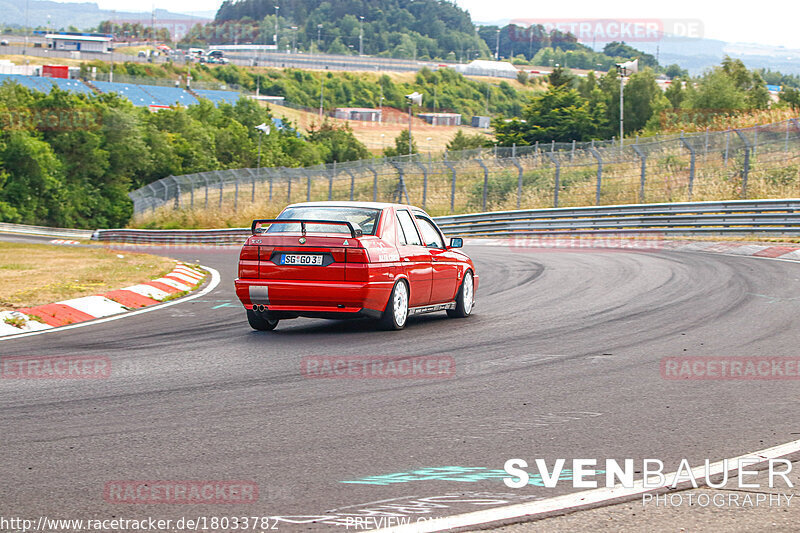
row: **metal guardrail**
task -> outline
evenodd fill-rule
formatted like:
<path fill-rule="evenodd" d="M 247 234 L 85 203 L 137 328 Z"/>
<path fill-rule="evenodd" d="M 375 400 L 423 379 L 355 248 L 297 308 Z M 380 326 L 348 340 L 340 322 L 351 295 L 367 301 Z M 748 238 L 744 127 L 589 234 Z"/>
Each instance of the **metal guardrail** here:
<path fill-rule="evenodd" d="M 435 220 L 444 232 L 451 235 L 493 236 L 578 233 L 582 234 L 643 233 L 679 234 L 747 233 L 800 234 L 800 199 L 775 200 L 750 200 L 624 205 L 611 206 L 524 210 L 439 217 Z"/>
<path fill-rule="evenodd" d="M 58 238 L 91 239 L 93 232 L 90 230 L 55 228 L 51 227 L 4 223 L 0 222 L 0 232 L 5 232 Z"/>
<path fill-rule="evenodd" d="M 574 235 L 655 233 L 669 235 L 722 234 L 800 235 L 800 199 L 782 199 L 778 200 L 749 200 L 679 203 L 615 205 L 611 206 L 521 210 L 437 217 L 433 218 L 445 234 L 480 237 L 497 237 L 531 235 Z M 0 223 L 0 231 L 44 236 L 78 238 L 110 243 L 183 245 L 239 245 L 251 234 L 251 228 L 180 230 L 113 229 L 85 230 L 53 228 Z"/>
<path fill-rule="evenodd" d="M 522 210 L 438 217 L 434 219 L 446 235 L 482 236 L 495 237 L 526 235 L 574 235 L 651 233 L 680 235 L 693 234 L 722 234 L 726 233 L 749 234 L 800 235 L 800 199 L 752 200 L 659 204 L 641 204 L 569 208 Z M 250 228 L 232 228 L 215 230 L 145 230 L 127 229 L 97 230 L 93 238 L 100 241 L 120 243 L 229 245 L 242 243 L 251 233 Z"/>
<path fill-rule="evenodd" d="M 222 245 L 241 244 L 251 234 L 251 228 L 242 228 L 194 230 L 151 230 L 129 229 L 98 229 L 91 239 L 103 242 L 134 244 L 189 244 Z"/>

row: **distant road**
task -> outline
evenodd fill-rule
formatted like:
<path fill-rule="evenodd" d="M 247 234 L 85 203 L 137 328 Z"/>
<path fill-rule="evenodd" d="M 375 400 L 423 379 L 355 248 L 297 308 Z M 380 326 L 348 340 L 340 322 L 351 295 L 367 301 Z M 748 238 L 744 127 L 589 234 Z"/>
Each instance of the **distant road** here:
<path fill-rule="evenodd" d="M 311 54 L 263 53 L 257 56 L 250 53 L 233 52 L 226 55 L 235 64 L 243 66 L 260 66 L 331 70 L 362 71 L 417 71 L 424 67 L 436 67 L 447 64 L 443 62 L 426 62 L 388 58 Z M 73 52 L 41 48 L 27 47 L 27 55 L 34 57 L 48 57 L 56 59 L 78 59 L 86 61 L 96 60 L 120 62 L 128 61 L 142 63 L 148 63 L 148 58 L 119 53 L 107 54 L 92 52 L 80 52 L 77 58 L 73 56 Z M 23 55 L 26 49 L 22 46 L 13 43 L 9 46 L 0 47 L 0 55 Z M 166 63 L 168 58 L 159 56 L 152 59 L 152 63 Z"/>

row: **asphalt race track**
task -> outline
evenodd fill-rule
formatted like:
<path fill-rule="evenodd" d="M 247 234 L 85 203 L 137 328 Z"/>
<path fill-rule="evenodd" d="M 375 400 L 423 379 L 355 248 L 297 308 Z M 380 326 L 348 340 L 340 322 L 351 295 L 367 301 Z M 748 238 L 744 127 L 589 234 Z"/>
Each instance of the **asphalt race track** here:
<path fill-rule="evenodd" d="M 577 250 L 516 250 L 503 247 L 469 246 L 481 279 L 474 316 L 460 321 L 440 313 L 411 318 L 405 331 L 378 332 L 370 321 L 285 320 L 271 333 L 251 331 L 233 291 L 237 252 L 230 249 L 164 250 L 164 254 L 216 268 L 223 278 L 216 291 L 195 300 L 116 321 L 0 342 L 0 355 L 90 355 L 111 358 L 111 378 L 100 380 L 0 380 L 2 514 L 30 518 L 92 518 L 274 516 L 280 530 L 340 530 L 346 516 L 442 516 L 578 491 L 567 481 L 553 488 L 531 485 L 522 489 L 507 489 L 498 473 L 507 459 L 608 458 L 661 458 L 671 473 L 682 457 L 697 465 L 798 439 L 797 381 L 674 381 L 661 378 L 659 360 L 669 356 L 796 356 L 800 313 L 800 264 L 702 253 Z M 138 505 L 107 502 L 103 496 L 105 483 L 115 480 L 251 480 L 259 485 L 259 501 L 248 505 Z M 311 379 L 301 374 L 302 356 L 453 356 L 456 375 L 445 379 Z M 322 523 L 294 525 L 313 515 Z"/>

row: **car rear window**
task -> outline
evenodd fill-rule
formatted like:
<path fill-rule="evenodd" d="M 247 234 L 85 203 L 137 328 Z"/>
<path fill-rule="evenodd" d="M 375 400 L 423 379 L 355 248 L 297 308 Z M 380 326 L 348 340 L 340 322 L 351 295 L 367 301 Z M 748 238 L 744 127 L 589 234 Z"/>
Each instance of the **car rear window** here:
<path fill-rule="evenodd" d="M 282 219 L 298 219 L 315 220 L 346 221 L 351 223 L 355 229 L 361 228 L 364 235 L 374 235 L 381 210 L 370 208 L 326 206 L 300 206 L 287 208 L 277 218 Z M 342 233 L 349 234 L 350 230 L 344 225 L 340 226 L 325 224 L 306 224 L 307 232 L 322 233 Z M 290 232 L 297 232 L 301 231 L 299 224 L 273 224 L 268 229 L 267 233 Z"/>

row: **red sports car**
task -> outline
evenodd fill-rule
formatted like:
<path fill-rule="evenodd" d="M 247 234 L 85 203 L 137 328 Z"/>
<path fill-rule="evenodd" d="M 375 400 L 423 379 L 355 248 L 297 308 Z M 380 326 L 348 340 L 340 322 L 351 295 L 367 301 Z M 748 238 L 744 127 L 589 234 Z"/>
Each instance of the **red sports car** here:
<path fill-rule="evenodd" d="M 384 329 L 403 329 L 410 315 L 444 310 L 452 317 L 467 317 L 472 312 L 478 281 L 472 260 L 460 250 L 462 239 L 453 237 L 447 245 L 442 233 L 430 217 L 421 209 L 409 205 L 363 202 L 315 202 L 289 205 L 274 219 L 252 221 L 252 234 L 242 246 L 235 288 L 237 295 L 245 307 L 250 326 L 257 330 L 273 330 L 280 320 L 299 317 L 332 318 L 370 317 L 379 319 Z"/>

